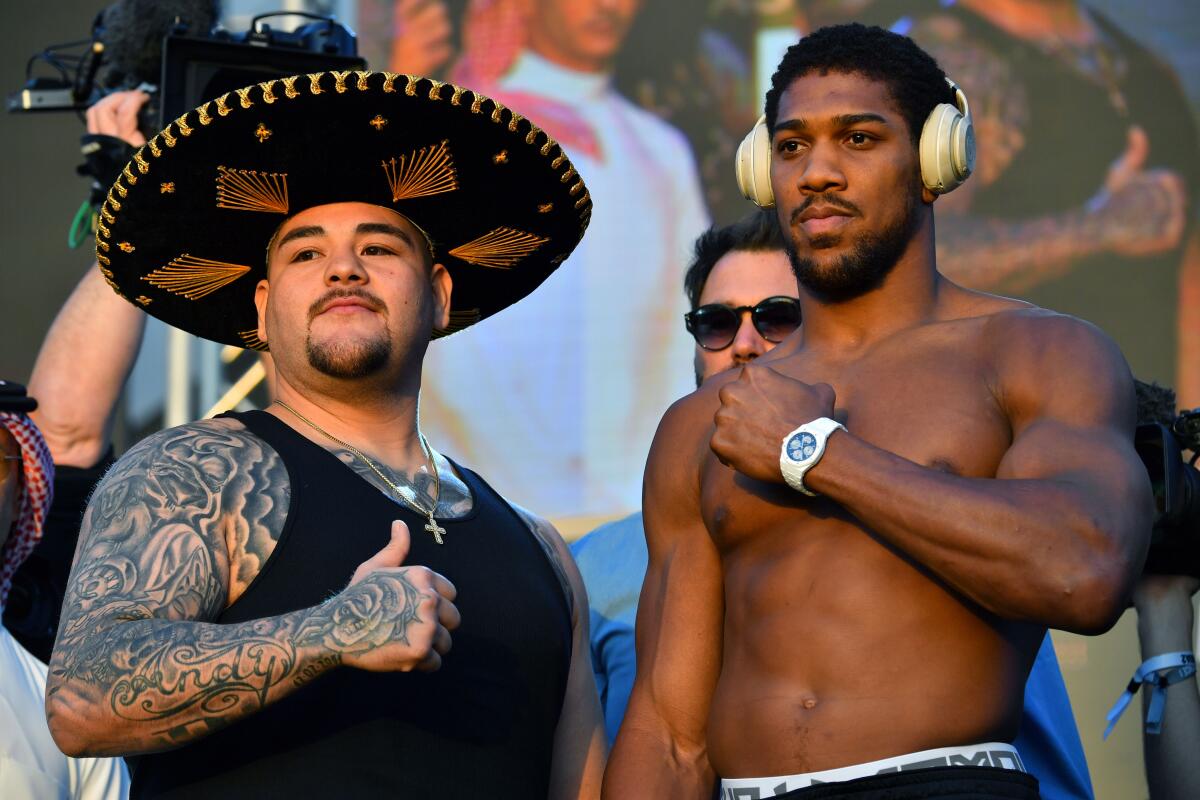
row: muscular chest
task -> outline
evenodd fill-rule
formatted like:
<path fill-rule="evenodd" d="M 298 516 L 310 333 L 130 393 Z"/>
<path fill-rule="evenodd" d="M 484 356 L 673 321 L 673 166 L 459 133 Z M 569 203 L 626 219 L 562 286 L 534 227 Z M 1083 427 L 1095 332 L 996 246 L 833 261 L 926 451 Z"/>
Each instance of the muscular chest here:
<path fill-rule="evenodd" d="M 963 343 L 952 337 L 922 337 L 879 349 L 863 358 L 842 364 L 825 363 L 799 355 L 772 364 L 778 370 L 805 383 L 829 383 L 836 391 L 835 416 L 855 437 L 928 468 L 970 477 L 992 477 L 1012 439 L 1009 424 L 993 391 L 987 367 Z M 754 481 L 720 464 L 709 452 L 702 467 L 702 512 L 709 530 L 719 545 L 733 546 L 746 536 L 760 536 L 762 532 L 816 518 L 852 520 L 847 513 L 827 501 L 811 501 L 784 485 Z M 795 419 L 796 427 L 808 420 Z"/>

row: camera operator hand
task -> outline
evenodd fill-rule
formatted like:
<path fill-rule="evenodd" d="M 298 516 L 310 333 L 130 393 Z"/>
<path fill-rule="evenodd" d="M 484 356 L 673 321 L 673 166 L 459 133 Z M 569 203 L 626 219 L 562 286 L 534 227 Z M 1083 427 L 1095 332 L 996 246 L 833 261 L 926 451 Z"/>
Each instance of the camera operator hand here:
<path fill-rule="evenodd" d="M 88 108 L 86 115 L 88 133 L 112 136 L 121 139 L 136 149 L 146 144 L 145 136 L 138 130 L 138 114 L 143 105 L 150 99 L 150 95 L 140 90 L 129 90 L 109 94 Z"/>
<path fill-rule="evenodd" d="M 1152 800 L 1168 798 L 1194 798 L 1200 796 L 1200 764 L 1195 757 L 1195 745 L 1200 739 L 1200 692 L 1194 677 L 1167 688 L 1161 734 L 1144 734 L 1145 767 Z M 1193 627 L 1194 619 L 1192 597 L 1200 588 L 1200 579 L 1192 576 L 1147 574 L 1142 576 L 1134 590 L 1133 601 L 1138 613 L 1138 634 L 1143 661 L 1163 653 L 1193 651 Z"/>

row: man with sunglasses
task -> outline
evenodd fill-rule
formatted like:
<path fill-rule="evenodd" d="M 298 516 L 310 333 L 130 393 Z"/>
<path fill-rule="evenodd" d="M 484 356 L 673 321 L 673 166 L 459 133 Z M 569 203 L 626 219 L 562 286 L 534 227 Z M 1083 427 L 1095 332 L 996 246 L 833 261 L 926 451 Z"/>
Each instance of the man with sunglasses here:
<path fill-rule="evenodd" d="M 773 212 L 761 209 L 733 224 L 709 229 L 695 242 L 695 253 L 684 278 L 684 290 L 691 308 L 683 321 L 695 340 L 694 361 L 697 388 L 710 376 L 747 364 L 773 350 L 801 325 L 796 283 Z M 634 624 L 648 557 L 641 511 L 604 525 L 573 543 L 571 549 L 588 591 L 591 614 L 591 655 L 610 748 L 624 717 L 635 675 Z M 1086 800 L 1093 796 L 1087 763 L 1053 645 L 1047 634 L 1027 680 L 1020 731 L 1014 743 L 1029 771 L 1038 778 L 1044 800 Z"/>
<path fill-rule="evenodd" d="M 973 148 L 967 103 L 930 56 L 903 36 L 849 24 L 817 31 L 788 50 L 772 80 L 755 163 L 774 197 L 751 185 L 746 194 L 775 209 L 798 283 L 804 323 L 798 334 L 755 362 L 713 378 L 671 408 L 660 425 L 645 473 L 644 508 L 649 560 L 639 608 L 637 677 L 605 777 L 604 797 L 710 798 L 719 775 L 722 798 L 892 797 L 1037 798 L 1039 787 L 1010 743 L 1018 731 L 1024 683 L 1048 627 L 1093 634 L 1109 629 L 1121 613 L 1145 555 L 1152 505 L 1147 477 L 1132 447 L 1134 404 L 1131 376 L 1117 348 L 1095 328 L 1074 319 L 954 285 L 937 272 L 932 203 L 946 187 L 944 154 L 956 151 L 954 186 L 967 176 Z"/>

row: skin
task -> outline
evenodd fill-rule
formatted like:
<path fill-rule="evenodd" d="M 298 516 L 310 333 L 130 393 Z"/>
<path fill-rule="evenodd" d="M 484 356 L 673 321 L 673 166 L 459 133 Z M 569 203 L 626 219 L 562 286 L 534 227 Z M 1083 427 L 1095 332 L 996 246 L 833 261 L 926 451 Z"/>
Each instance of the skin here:
<path fill-rule="evenodd" d="M 603 72 L 609 69 L 641 5 L 641 0 L 534 0 L 534 10 L 528 31 L 530 49 L 543 57 L 562 66 L 581 72 Z"/>
<path fill-rule="evenodd" d="M 1200 692 L 1194 677 L 1168 687 L 1163 712 L 1161 733 L 1153 734 L 1143 733 L 1146 775 L 1151 797 L 1157 800 L 1180 800 L 1193 797 L 1200 791 L 1200 766 L 1195 757 L 1195 746 L 1200 737 Z M 1163 653 L 1193 651 L 1194 619 L 1193 596 L 1200 588 L 1200 579 L 1184 575 L 1146 575 L 1138 583 L 1133 596 L 1134 606 L 1137 610 L 1140 653 L 1143 661 Z M 1145 719 L 1150 693 L 1142 690 L 1143 703 L 1141 719 Z"/>
<path fill-rule="evenodd" d="M 767 298 L 777 296 L 795 297 L 797 293 L 796 282 L 786 254 L 782 251 L 735 251 L 727 253 L 715 263 L 700 294 L 698 305 L 721 303 L 732 307 L 753 306 Z M 698 384 L 708 377 L 736 366 L 747 364 L 773 349 L 777 345 L 762 337 L 754 326 L 749 313 L 744 313 L 733 343 L 728 347 L 718 351 L 705 350 L 696 344 L 694 358 Z"/>
<path fill-rule="evenodd" d="M 915 231 L 881 285 L 852 299 L 825 304 L 801 286 L 803 326 L 765 357 L 711 380 L 671 408 L 662 422 L 647 465 L 644 508 L 650 562 L 638 612 L 638 675 L 605 780 L 605 796 L 710 797 L 715 777 L 784 775 L 822 770 L 940 746 L 1013 739 L 1018 725 L 1025 679 L 1047 626 L 1096 634 L 1116 622 L 1144 557 L 1152 509 L 1148 481 L 1131 445 L 1135 399 L 1128 370 L 1115 346 L 1089 325 L 1021 303 L 959 288 L 935 271 L 932 196 L 919 187 L 917 156 L 904 120 L 883 86 L 855 74 L 798 77 L 783 95 L 774 142 L 772 181 L 781 224 L 798 256 L 813 258 L 818 279 L 866 233 L 885 230 L 915 205 Z M 780 443 L 793 428 L 825 415 L 849 427 L 830 436 L 824 456 L 804 480 L 821 498 L 809 499 L 784 485 L 778 466 Z M 799 217 L 811 199 L 824 196 L 854 204 L 851 216 L 813 221 Z"/>
<path fill-rule="evenodd" d="M 405 562 L 410 534 L 403 522 L 393 522 L 390 543 L 357 569 L 346 589 L 317 607 L 232 626 L 210 623 L 252 583 L 273 550 L 287 515 L 290 493 L 286 469 L 274 451 L 234 420 L 214 418 L 165 431 L 138 444 L 104 477 L 89 506 L 64 608 L 47 694 L 48 721 L 57 744 L 68 754 L 135 754 L 171 748 L 200 738 L 295 691 L 330 669 L 355 668 L 376 671 L 437 670 L 452 647 L 451 633 L 459 624 L 455 587 L 440 574 Z M 268 278 L 258 285 L 259 333 L 275 353 L 277 396 L 325 429 L 368 454 L 393 484 L 425 506 L 432 504 L 433 478 L 418 440 L 416 419 L 421 360 L 433 327 L 447 324 L 451 287 L 448 271 L 432 261 L 419 229 L 390 209 L 359 203 L 343 203 L 307 209 L 283 223 L 269 249 Z M 573 606 L 574 648 L 563 711 L 556 734 L 551 797 L 595 797 L 604 758 L 602 728 L 587 652 L 587 601 L 561 538 L 547 523 L 525 512 L 524 519 L 554 565 Z M 442 485 L 436 515 L 451 519 L 471 512 L 472 496 L 443 456 L 434 456 Z M 385 482 L 349 450 L 333 443 L 280 407 L 269 410 L 300 433 L 327 448 L 384 492 Z M 320 372 L 305 353 L 322 348 L 343 377 Z M 365 351 L 382 346 L 387 354 L 372 370 L 353 370 Z M 216 692 L 223 702 L 205 706 Z"/>

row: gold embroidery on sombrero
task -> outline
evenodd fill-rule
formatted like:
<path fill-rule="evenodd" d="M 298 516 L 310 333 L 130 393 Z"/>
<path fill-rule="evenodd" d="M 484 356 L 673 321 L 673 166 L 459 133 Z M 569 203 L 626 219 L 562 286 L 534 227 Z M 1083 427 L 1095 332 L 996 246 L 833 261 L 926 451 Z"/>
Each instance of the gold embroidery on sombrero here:
<path fill-rule="evenodd" d="M 471 113 L 476 114 L 481 113 L 481 106 L 484 99 L 483 96 L 473 93 L 473 101 L 470 109 Z"/>
<path fill-rule="evenodd" d="M 502 112 L 507 108 L 500 103 L 494 101 L 494 108 L 491 117 L 491 121 L 495 123 L 500 123 L 502 120 Z"/>
<path fill-rule="evenodd" d="M 446 84 L 440 81 L 430 79 L 432 85 L 428 96 L 430 100 L 438 101 L 441 100 L 440 91 Z"/>
<path fill-rule="evenodd" d="M 228 115 L 231 111 L 227 105 L 230 93 L 228 92 L 215 99 L 219 116 L 223 117 Z"/>
<path fill-rule="evenodd" d="M 231 283 L 250 271 L 249 266 L 195 257 L 185 253 L 165 265 L 141 278 L 162 290 L 193 300 L 202 298 Z"/>
<path fill-rule="evenodd" d="M 454 85 L 453 88 L 453 92 L 450 99 L 451 105 L 458 106 L 461 104 L 460 97 L 466 90 L 465 88 Z"/>
<path fill-rule="evenodd" d="M 243 341 L 247 349 L 251 349 L 259 351 L 267 351 L 267 344 L 260 339 L 257 329 L 248 329 L 250 330 L 238 331 L 237 334 Z"/>
<path fill-rule="evenodd" d="M 167 194 L 175 192 L 175 186 L 174 182 L 164 182 L 160 184 L 160 194 Z"/>
<path fill-rule="evenodd" d="M 121 209 L 121 204 L 113 196 L 113 190 L 110 188 L 106 199 L 114 211 L 119 212 Z"/>
<path fill-rule="evenodd" d="M 255 130 L 254 134 L 260 143 L 264 143 L 269 138 L 273 135 L 273 131 L 265 126 L 265 123 L 260 122 Z"/>
<path fill-rule="evenodd" d="M 550 239 L 507 227 L 499 227 L 476 239 L 450 250 L 448 254 L 470 263 L 494 268 L 509 269 Z"/>
<path fill-rule="evenodd" d="M 268 81 L 260 82 L 258 85 L 262 91 L 262 98 L 264 103 L 271 104 L 275 102 L 277 98 L 274 95 L 273 85 L 278 81 L 273 79 Z"/>
<path fill-rule="evenodd" d="M 564 253 L 554 257 L 550 261 L 551 264 L 555 266 L 561 265 L 568 257 L 570 253 Z"/>
<path fill-rule="evenodd" d="M 374 127 L 378 131 L 382 131 L 384 127 L 388 124 L 388 120 L 381 115 L 377 114 L 368 124 Z"/>
<path fill-rule="evenodd" d="M 103 219 L 110 224 L 115 224 L 115 215 L 111 212 L 106 203 L 100 207 L 100 214 Z"/>
<path fill-rule="evenodd" d="M 182 136 L 186 137 L 192 135 L 193 129 L 187 124 L 186 119 L 187 114 L 186 113 L 175 120 L 174 123 Z"/>
<path fill-rule="evenodd" d="M 571 187 L 569 191 L 569 195 L 573 197 L 577 195 L 584 189 L 584 185 L 581 179 Z"/>
<path fill-rule="evenodd" d="M 590 193 L 586 192 L 575 202 L 575 208 L 578 209 L 582 207 L 585 203 L 590 202 Z M 590 210 L 589 215 L 590 217 Z"/>
<path fill-rule="evenodd" d="M 551 163 L 551 168 L 556 169 L 566 160 L 566 156 L 560 152 L 560 155 L 555 158 Z M 543 155 L 547 155 L 544 152 Z"/>
<path fill-rule="evenodd" d="M 553 210 L 553 203 L 538 204 L 538 211 L 543 214 L 548 213 Z"/>
<path fill-rule="evenodd" d="M 313 95 L 318 95 L 324 93 L 320 85 L 320 79 L 324 73 L 310 73 L 308 76 L 310 84 L 310 93 Z"/>
<path fill-rule="evenodd" d="M 500 152 L 493 156 L 493 162 L 499 165 L 508 163 L 508 154 L 507 150 L 501 150 Z"/>
<path fill-rule="evenodd" d="M 351 71 L 331 71 L 331 73 L 334 77 L 335 81 L 335 91 L 339 94 L 347 92 L 347 88 L 345 82 L 351 73 Z"/>
<path fill-rule="evenodd" d="M 120 175 L 114 183 L 112 188 L 116 190 L 116 191 L 122 198 L 127 197 L 128 193 L 128 189 L 123 186 L 120 181 Z"/>
<path fill-rule="evenodd" d="M 97 239 L 96 242 L 98 250 L 102 250 L 106 252 L 110 251 L 110 247 L 109 243 L 104 241 L 100 239 Z"/>
<path fill-rule="evenodd" d="M 480 308 L 475 308 L 458 311 L 452 310 L 449 315 L 449 320 L 446 328 L 435 328 L 432 334 L 432 338 L 439 338 L 461 330 L 474 324 L 480 320 L 481 317 Z"/>
<path fill-rule="evenodd" d="M 533 145 L 538 134 L 542 133 L 541 129 L 539 128 L 531 122 L 530 125 L 530 129 L 526 136 L 525 143 L 528 145 Z"/>
<path fill-rule="evenodd" d="M 300 92 L 295 89 L 295 82 L 301 76 L 289 76 L 280 79 L 284 86 L 285 96 L 289 99 L 293 99 L 299 96 Z"/>
<path fill-rule="evenodd" d="M 410 74 L 405 74 L 402 76 L 406 79 L 406 83 L 404 91 L 407 96 L 416 96 L 416 85 L 421 78 L 418 76 Z"/>
<path fill-rule="evenodd" d="M 172 148 L 176 145 L 177 141 L 176 137 L 171 132 L 169 123 L 159 134 L 168 148 Z"/>
<path fill-rule="evenodd" d="M 549 156 L 550 152 L 557 144 L 551 137 L 547 136 L 547 140 L 540 149 L 540 154 L 545 157 Z M 560 147 L 560 149 L 560 155 L 562 152 Z M 554 166 L 552 162 L 552 167 Z"/>
<path fill-rule="evenodd" d="M 127 163 L 122 170 L 122 174 L 126 180 L 131 186 L 136 185 L 138 179 L 135 177 L 130 169 Z"/>
<path fill-rule="evenodd" d="M 159 157 L 163 154 L 157 143 L 157 135 L 148 141 L 148 145 L 151 152 L 155 157 Z"/>
<path fill-rule="evenodd" d="M 240 104 L 243 109 L 253 107 L 253 102 L 248 95 L 253 87 L 244 87 L 235 90 L 240 100 Z"/>
<path fill-rule="evenodd" d="M 105 238 L 111 238 L 111 231 L 105 226 L 97 221 L 97 225 L 96 225 L 98 233 Z"/>
<path fill-rule="evenodd" d="M 564 184 L 568 182 L 577 174 L 573 166 L 568 166 L 568 168 L 560 177 L 560 182 Z"/>
<path fill-rule="evenodd" d="M 202 126 L 206 126 L 210 124 L 212 120 L 207 109 L 213 103 L 210 101 L 205 103 L 196 109 L 198 116 L 199 122 Z"/>
<path fill-rule="evenodd" d="M 217 207 L 227 209 L 287 214 L 289 207 L 287 180 L 287 173 L 272 173 L 253 170 L 231 169 L 224 166 L 218 166 L 217 187 Z"/>
<path fill-rule="evenodd" d="M 385 93 L 394 93 L 396 90 L 394 86 L 394 83 L 397 78 L 402 77 L 398 73 L 386 72 L 381 73 L 386 77 L 382 86 L 382 91 Z"/>
<path fill-rule="evenodd" d="M 357 79 L 356 88 L 360 91 L 366 91 L 369 89 L 368 78 L 372 73 L 368 71 L 360 71 L 355 72 Z"/>
<path fill-rule="evenodd" d="M 144 295 L 141 295 L 134 299 L 139 304 L 143 306 L 148 306 L 152 301 L 152 299 Z"/>
<path fill-rule="evenodd" d="M 125 241 L 118 243 L 118 247 L 125 253 L 131 253 L 135 251 L 136 247 L 129 242 Z"/>
<path fill-rule="evenodd" d="M 508 125 L 508 130 L 511 132 L 517 132 L 519 122 L 525 118 L 515 112 L 512 112 Z"/>
<path fill-rule="evenodd" d="M 149 172 L 149 165 L 143 155 L 144 148 L 135 152 L 134 159 L 138 169 L 143 175 Z"/>
<path fill-rule="evenodd" d="M 381 163 L 391 189 L 393 202 L 448 192 L 458 189 L 455 169 L 446 139 L 437 145 L 424 147 L 412 153 L 388 160 Z"/>

